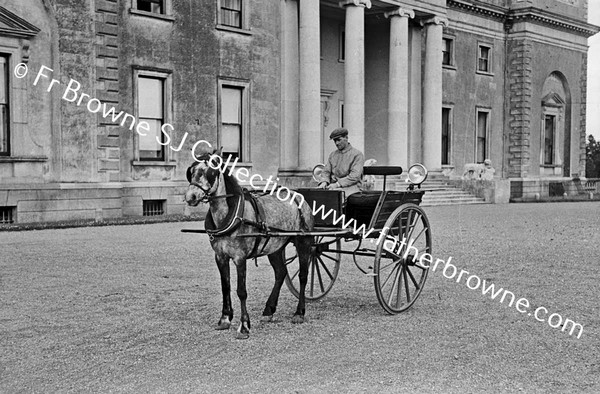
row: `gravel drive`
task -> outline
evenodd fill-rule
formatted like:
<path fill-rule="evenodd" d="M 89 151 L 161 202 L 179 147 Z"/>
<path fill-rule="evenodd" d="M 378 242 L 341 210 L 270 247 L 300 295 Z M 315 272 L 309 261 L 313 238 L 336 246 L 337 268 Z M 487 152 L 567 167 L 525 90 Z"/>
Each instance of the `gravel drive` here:
<path fill-rule="evenodd" d="M 585 326 L 580 338 L 526 315 L 507 305 L 442 275 L 441 269 L 431 273 L 421 297 L 410 311 L 396 316 L 387 315 L 377 302 L 372 279 L 361 274 L 346 255 L 333 290 L 322 300 L 307 304 L 307 323 L 298 326 L 290 322 L 297 301 L 284 286 L 275 322 L 261 323 L 259 318 L 273 282 L 273 272 L 265 257 L 248 264 L 248 305 L 253 325 L 250 340 L 236 341 L 233 331 L 214 331 L 221 309 L 220 282 L 207 236 L 179 233 L 181 228 L 202 228 L 201 223 L 168 223 L 0 233 L 0 392 L 371 392 L 600 392 L 600 264 L 600 202 L 562 203 L 425 207 L 433 228 L 433 256 L 446 260 L 451 255 L 453 264 L 529 300 L 532 312 L 539 305 Z M 234 291 L 235 325 L 239 322 L 239 303 Z"/>

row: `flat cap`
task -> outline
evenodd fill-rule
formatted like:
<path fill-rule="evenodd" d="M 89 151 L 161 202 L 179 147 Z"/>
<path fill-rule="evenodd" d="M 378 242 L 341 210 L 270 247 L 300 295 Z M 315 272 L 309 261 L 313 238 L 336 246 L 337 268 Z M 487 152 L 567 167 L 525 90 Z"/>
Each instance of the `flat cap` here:
<path fill-rule="evenodd" d="M 340 137 L 347 136 L 348 136 L 348 130 L 345 128 L 338 128 L 334 130 L 333 130 L 330 135 L 330 140 L 333 139 Z"/>

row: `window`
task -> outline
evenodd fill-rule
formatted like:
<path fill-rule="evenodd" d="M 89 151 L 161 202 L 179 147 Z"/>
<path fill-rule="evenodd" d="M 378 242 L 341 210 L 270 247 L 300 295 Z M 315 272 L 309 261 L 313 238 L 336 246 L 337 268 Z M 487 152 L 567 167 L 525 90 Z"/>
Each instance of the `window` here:
<path fill-rule="evenodd" d="M 159 216 L 164 215 L 164 207 L 166 203 L 166 200 L 143 200 L 143 216 Z"/>
<path fill-rule="evenodd" d="M 249 28 L 249 0 L 217 0 L 217 29 L 226 30 L 244 34 L 252 34 Z"/>
<path fill-rule="evenodd" d="M 488 152 L 487 151 L 487 142 L 489 122 L 489 111 L 477 111 L 477 128 L 476 132 L 475 155 L 475 161 L 478 163 L 483 163 L 485 159 L 487 159 Z"/>
<path fill-rule="evenodd" d="M 166 123 L 171 124 L 171 75 L 167 72 L 134 69 L 134 76 L 135 108 L 135 113 L 138 123 L 138 128 L 141 122 L 146 122 L 148 126 L 146 131 L 143 127 L 140 133 L 134 132 L 136 151 L 134 156 L 136 161 L 168 161 L 168 153 L 169 149 L 166 149 L 167 142 L 165 136 L 161 129 Z M 169 127 L 165 131 L 170 132 Z"/>
<path fill-rule="evenodd" d="M 237 81 L 221 80 L 219 83 L 219 131 L 218 146 L 223 147 L 223 154 L 224 158 L 230 155 L 232 160 L 237 159 L 242 162 L 249 162 L 249 151 L 248 147 L 249 141 L 248 102 L 248 83 Z"/>
<path fill-rule="evenodd" d="M 161 131 L 161 128 L 164 123 L 164 83 L 162 79 L 156 78 L 138 77 L 138 122 L 144 121 L 149 124 L 149 130 L 145 136 L 139 134 L 139 148 L 140 160 L 164 160 L 164 145 L 160 145 L 164 142 L 164 135 Z"/>
<path fill-rule="evenodd" d="M 450 108 L 442 108 L 442 165 L 450 165 L 450 158 L 451 136 L 451 120 L 450 116 L 451 110 Z"/>
<path fill-rule="evenodd" d="M 221 0 L 221 5 L 220 9 L 221 15 L 221 24 L 233 27 L 242 28 L 242 0 Z"/>
<path fill-rule="evenodd" d="M 175 19 L 172 15 L 172 0 L 131 0 L 131 4 L 130 13 L 136 15 L 169 21 L 174 21 Z"/>
<path fill-rule="evenodd" d="M 9 86 L 8 79 L 9 75 L 8 68 L 9 70 L 8 57 L 0 54 L 0 156 L 8 156 L 10 153 L 10 142 L 9 119 Z"/>
<path fill-rule="evenodd" d="M 16 207 L 4 206 L 0 208 L 0 224 L 9 224 L 14 223 L 14 216 L 15 218 L 14 212 L 16 211 Z"/>
<path fill-rule="evenodd" d="M 442 50 L 443 54 L 442 64 L 447 66 L 451 66 L 454 65 L 453 50 L 454 45 L 454 41 L 452 38 L 448 38 L 444 37 L 443 40 L 443 46 Z"/>
<path fill-rule="evenodd" d="M 149 12 L 159 14 L 165 14 L 165 7 L 164 0 L 133 0 L 136 1 L 136 6 L 137 10 Z"/>
<path fill-rule="evenodd" d="M 556 132 L 556 116 L 552 115 L 545 115 L 544 138 L 544 146 L 543 161 L 544 165 L 550 165 L 554 164 L 554 159 L 553 161 L 554 153 L 554 140 Z"/>
<path fill-rule="evenodd" d="M 344 101 L 341 101 L 340 99 L 339 106 L 339 127 L 344 127 Z"/>
<path fill-rule="evenodd" d="M 487 73 L 491 73 L 491 53 L 492 55 L 491 47 L 484 45 L 478 45 L 478 56 L 477 71 Z"/>

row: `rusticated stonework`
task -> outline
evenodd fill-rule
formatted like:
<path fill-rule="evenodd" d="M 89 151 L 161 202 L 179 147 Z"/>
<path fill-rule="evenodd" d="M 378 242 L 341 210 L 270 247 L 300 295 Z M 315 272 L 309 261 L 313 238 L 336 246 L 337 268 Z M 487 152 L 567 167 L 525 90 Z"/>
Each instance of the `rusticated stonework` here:
<path fill-rule="evenodd" d="M 532 102 L 532 44 L 529 40 L 519 39 L 510 42 L 508 64 L 510 108 L 509 113 L 509 140 L 507 156 L 509 177 L 527 177 L 530 166 L 530 149 Z"/>
<path fill-rule="evenodd" d="M 580 90 L 581 94 L 580 103 L 581 101 L 580 110 L 580 119 L 579 158 L 579 176 L 585 176 L 586 152 L 586 117 L 587 95 L 587 65 L 588 57 L 587 53 L 582 53 L 582 62 L 580 78 Z M 576 174 L 572 175 L 576 177 Z"/>
<path fill-rule="evenodd" d="M 119 108 L 119 37 L 118 14 L 118 0 L 97 0 L 95 4 L 96 58 L 96 97 L 108 107 Z M 120 159 L 120 148 L 119 130 L 115 123 L 111 123 L 111 117 L 104 118 L 101 113 L 98 113 L 98 133 L 97 138 L 98 160 L 98 171 L 106 174 L 105 181 L 119 181 Z"/>

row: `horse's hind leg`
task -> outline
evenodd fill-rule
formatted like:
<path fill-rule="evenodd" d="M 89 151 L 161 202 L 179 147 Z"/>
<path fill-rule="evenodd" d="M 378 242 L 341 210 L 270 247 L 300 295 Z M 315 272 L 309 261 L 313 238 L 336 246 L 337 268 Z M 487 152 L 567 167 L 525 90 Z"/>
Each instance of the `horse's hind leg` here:
<path fill-rule="evenodd" d="M 215 255 L 215 259 L 220 273 L 223 301 L 223 305 L 222 314 L 217 326 L 216 330 L 225 330 L 229 329 L 233 318 L 233 311 L 230 293 L 230 274 L 229 257 L 222 255 Z"/>
<path fill-rule="evenodd" d="M 308 274 L 309 262 L 312 244 L 312 237 L 298 237 L 296 241 L 296 248 L 298 253 L 299 263 L 299 279 L 300 283 L 299 300 L 297 309 L 292 319 L 292 323 L 304 323 L 305 307 L 305 290 L 307 282 Z"/>
<path fill-rule="evenodd" d="M 285 280 L 287 273 L 287 268 L 284 259 L 284 254 L 283 249 L 279 251 L 268 255 L 269 260 L 274 270 L 275 278 L 275 283 L 271 293 L 267 301 L 263 314 L 262 321 L 271 321 L 276 310 L 281 288 Z"/>
<path fill-rule="evenodd" d="M 241 310 L 240 325 L 237 331 L 236 339 L 246 339 L 249 337 L 250 329 L 250 320 L 249 315 L 247 311 L 246 304 L 247 297 L 246 282 L 246 260 L 244 259 L 234 261 L 236 265 L 237 271 L 237 293 L 240 300 Z"/>

